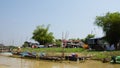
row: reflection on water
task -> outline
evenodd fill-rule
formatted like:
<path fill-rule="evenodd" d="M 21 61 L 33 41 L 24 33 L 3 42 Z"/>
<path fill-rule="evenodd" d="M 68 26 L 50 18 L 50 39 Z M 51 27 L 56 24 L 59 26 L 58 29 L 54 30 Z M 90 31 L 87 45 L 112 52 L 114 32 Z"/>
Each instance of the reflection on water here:
<path fill-rule="evenodd" d="M 95 67 L 100 68 L 120 68 L 120 64 L 116 64 L 104 63 L 93 61 L 85 61 L 85 63 L 81 63 L 73 62 L 67 63 L 53 62 L 48 61 L 34 60 L 27 59 L 15 58 L 8 57 L 0 56 L 0 68 L 97 68 Z"/>

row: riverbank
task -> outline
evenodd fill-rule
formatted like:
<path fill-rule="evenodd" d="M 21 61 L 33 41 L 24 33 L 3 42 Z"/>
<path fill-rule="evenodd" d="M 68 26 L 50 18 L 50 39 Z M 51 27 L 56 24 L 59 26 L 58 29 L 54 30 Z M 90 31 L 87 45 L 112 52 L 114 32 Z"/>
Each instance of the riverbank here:
<path fill-rule="evenodd" d="M 102 59 L 107 58 L 109 61 L 111 58 L 111 56 L 116 56 L 120 55 L 120 51 L 91 51 L 81 48 L 63 48 L 65 49 L 61 48 L 23 48 L 22 47 L 21 52 L 36 52 L 38 55 L 42 52 L 46 53 L 46 55 L 51 56 L 62 56 L 63 52 L 65 56 L 68 56 L 72 54 L 73 53 L 79 54 L 77 55 L 80 57 L 92 57 L 89 59 L 96 60 L 104 60 Z"/>

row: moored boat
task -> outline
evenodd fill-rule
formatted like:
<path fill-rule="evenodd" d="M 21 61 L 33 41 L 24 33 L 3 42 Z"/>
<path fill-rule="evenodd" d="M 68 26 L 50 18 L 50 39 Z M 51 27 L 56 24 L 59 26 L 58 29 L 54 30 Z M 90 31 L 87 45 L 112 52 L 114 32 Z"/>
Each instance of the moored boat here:
<path fill-rule="evenodd" d="M 21 57 L 27 57 L 32 58 L 36 58 L 36 53 L 25 52 L 21 52 L 23 53 L 20 53 Z"/>
<path fill-rule="evenodd" d="M 115 63 L 120 64 L 120 56 L 112 56 L 110 63 L 111 61 L 111 63 Z"/>
<path fill-rule="evenodd" d="M 10 56 L 14 55 L 10 52 L 3 52 L 1 53 L 0 54 L 0 55 L 5 56 Z"/>

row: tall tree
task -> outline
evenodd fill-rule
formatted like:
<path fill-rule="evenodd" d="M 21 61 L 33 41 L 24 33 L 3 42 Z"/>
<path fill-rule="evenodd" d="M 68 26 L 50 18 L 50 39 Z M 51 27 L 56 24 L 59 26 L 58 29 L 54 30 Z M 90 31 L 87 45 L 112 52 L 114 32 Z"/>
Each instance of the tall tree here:
<path fill-rule="evenodd" d="M 119 42 L 120 38 L 120 13 L 118 12 L 111 13 L 109 12 L 107 13 L 106 14 L 106 15 L 101 16 L 97 16 L 95 22 L 96 25 L 102 28 L 105 35 L 104 37 L 106 40 L 107 41 L 111 44 L 114 44 L 117 49 L 117 45 L 115 45 Z"/>
<path fill-rule="evenodd" d="M 38 25 L 40 26 L 36 26 L 38 27 L 34 30 L 32 38 L 33 39 L 38 42 L 42 45 L 44 45 L 48 43 L 52 43 L 54 38 L 53 33 L 52 32 L 48 32 L 50 24 L 49 26 L 48 24 L 46 28 L 44 25 Z"/>

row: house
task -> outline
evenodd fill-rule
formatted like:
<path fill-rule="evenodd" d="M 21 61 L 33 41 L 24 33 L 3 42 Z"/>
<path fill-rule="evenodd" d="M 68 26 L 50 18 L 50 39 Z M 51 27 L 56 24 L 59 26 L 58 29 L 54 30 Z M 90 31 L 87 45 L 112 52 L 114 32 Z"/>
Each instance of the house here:
<path fill-rule="evenodd" d="M 34 48 L 38 48 L 39 44 L 37 43 L 36 43 L 25 41 L 22 47 L 27 47 Z"/>
<path fill-rule="evenodd" d="M 0 52 L 5 52 L 9 51 L 9 47 L 4 45 L 5 44 L 0 44 Z"/>
<path fill-rule="evenodd" d="M 63 43 L 64 47 L 67 48 L 81 48 L 84 44 L 82 41 L 78 40 L 64 40 Z"/>
<path fill-rule="evenodd" d="M 95 50 L 102 51 L 100 50 L 105 50 L 105 46 L 104 41 L 102 38 L 91 38 L 87 40 L 88 45 L 90 49 Z"/>

